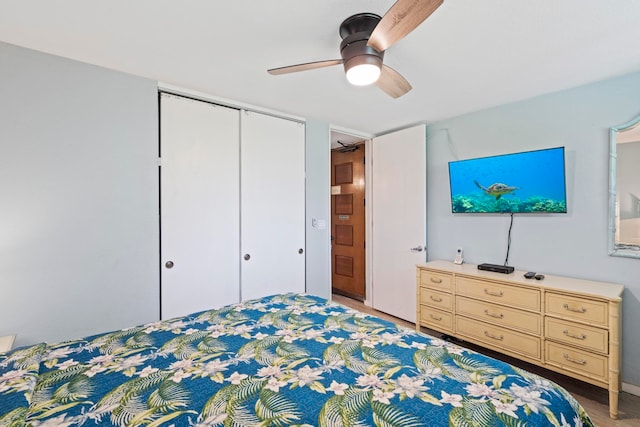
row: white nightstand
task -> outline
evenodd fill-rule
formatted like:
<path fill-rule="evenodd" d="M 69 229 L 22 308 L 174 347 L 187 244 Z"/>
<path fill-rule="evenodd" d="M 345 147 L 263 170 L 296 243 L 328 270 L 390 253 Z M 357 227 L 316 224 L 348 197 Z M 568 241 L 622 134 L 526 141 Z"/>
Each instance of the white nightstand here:
<path fill-rule="evenodd" d="M 16 335 L 7 335 L 9 336 L 4 336 L 0 337 L 0 353 L 9 352 L 12 348 L 13 344 L 15 340 Z"/>

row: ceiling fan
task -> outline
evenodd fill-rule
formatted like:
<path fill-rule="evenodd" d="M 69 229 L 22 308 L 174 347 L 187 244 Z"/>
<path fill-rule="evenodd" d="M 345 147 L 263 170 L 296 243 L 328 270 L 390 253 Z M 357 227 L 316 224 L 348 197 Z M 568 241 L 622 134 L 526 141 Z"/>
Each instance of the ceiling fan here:
<path fill-rule="evenodd" d="M 345 70 L 347 80 L 353 85 L 368 85 L 374 83 L 382 90 L 393 98 L 397 98 L 409 92 L 412 88 L 408 81 L 399 73 L 383 63 L 384 52 L 391 46 L 406 36 L 425 20 L 442 4 L 444 0 L 397 0 L 385 14 L 382 18 L 378 15 L 371 13 L 361 13 L 351 16 L 343 21 L 339 28 L 339 33 L 342 39 L 340 46 L 341 59 L 328 60 L 305 63 L 270 69 L 268 73 L 275 75 L 304 71 L 342 64 Z"/>

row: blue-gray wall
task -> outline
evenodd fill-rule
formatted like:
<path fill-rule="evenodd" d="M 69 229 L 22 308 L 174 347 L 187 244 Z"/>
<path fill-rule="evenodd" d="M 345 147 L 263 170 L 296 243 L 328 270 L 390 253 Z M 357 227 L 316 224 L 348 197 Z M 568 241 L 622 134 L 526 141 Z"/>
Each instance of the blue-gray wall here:
<path fill-rule="evenodd" d="M 159 251 L 157 82 L 0 42 L 0 201 L 0 336 L 17 333 L 17 346 L 43 341 L 66 340 L 159 319 Z M 306 291 L 330 298 L 330 129 L 327 123 L 310 120 L 306 123 Z M 326 227 L 312 224 L 312 219 L 325 220 Z"/>
<path fill-rule="evenodd" d="M 306 292 L 327 298 L 331 296 L 330 219 L 330 188 L 331 184 L 330 129 L 327 123 L 311 120 L 307 120 L 306 125 L 306 165 L 305 169 L 306 173 Z M 324 221 L 324 227 L 320 224 Z"/>
<path fill-rule="evenodd" d="M 610 257 L 607 250 L 608 208 L 608 173 L 609 127 L 627 122 L 640 114 L 640 77 L 639 73 L 469 114 L 432 124 L 428 128 L 428 246 L 430 259 L 453 259 L 457 247 L 463 247 L 465 260 L 472 263 L 503 263 L 506 255 L 509 215 L 451 214 L 448 175 L 448 162 L 454 160 L 559 146 L 566 146 L 568 214 L 548 215 L 516 215 L 514 219 L 509 264 L 523 270 L 620 283 L 626 287 L 623 297 L 622 381 L 640 386 L 640 335 L 635 328 L 640 324 L 640 259 Z"/>
<path fill-rule="evenodd" d="M 157 319 L 159 307 L 158 286 L 159 277 L 157 90 L 157 82 L 6 44 L 0 43 L 0 262 L 0 336 L 18 333 L 16 346 L 45 340 L 56 341 L 134 325 Z"/>

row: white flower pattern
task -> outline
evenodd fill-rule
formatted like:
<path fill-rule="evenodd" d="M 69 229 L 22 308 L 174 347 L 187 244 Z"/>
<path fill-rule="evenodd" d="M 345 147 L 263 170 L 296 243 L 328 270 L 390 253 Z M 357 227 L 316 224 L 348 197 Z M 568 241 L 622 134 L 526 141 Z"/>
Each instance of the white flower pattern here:
<path fill-rule="evenodd" d="M 555 384 L 535 375 L 514 370 L 507 375 L 495 374 L 490 360 L 447 341 L 426 336 L 409 328 L 398 328 L 374 317 L 308 295 L 286 294 L 260 299 L 166 321 L 156 322 L 103 335 L 53 346 L 39 345 L 0 356 L 0 405 L 25 405 L 33 426 L 124 425 L 128 421 L 113 414 L 126 413 L 152 423 L 211 427 L 227 423 L 268 424 L 267 416 L 281 417 L 274 425 L 318 425 L 321 412 L 330 418 L 341 405 L 358 405 L 356 425 L 372 424 L 377 411 L 404 411 L 405 405 L 422 408 L 417 413 L 407 411 L 405 422 L 412 425 L 429 425 L 435 418 L 447 425 L 450 412 L 464 414 L 467 408 L 482 405 L 495 426 L 508 417 L 514 426 L 521 419 L 533 425 L 546 422 L 553 416 L 561 427 L 591 427 L 592 423 L 580 407 Z M 38 375 L 50 375 L 47 393 L 39 389 Z M 65 375 L 74 379 L 77 395 L 67 393 Z M 208 393 L 197 408 L 192 407 L 196 393 Z M 132 400 L 108 397 L 110 392 L 130 396 Z M 0 410 L 0 425 L 7 424 L 6 414 Z M 243 396 L 239 401 L 229 393 L 239 393 Z"/>

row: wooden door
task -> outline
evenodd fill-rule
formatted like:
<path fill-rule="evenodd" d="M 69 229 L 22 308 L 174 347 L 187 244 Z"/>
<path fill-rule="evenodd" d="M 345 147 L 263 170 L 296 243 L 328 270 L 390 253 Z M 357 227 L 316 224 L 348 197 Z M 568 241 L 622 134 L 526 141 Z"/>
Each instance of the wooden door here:
<path fill-rule="evenodd" d="M 372 145 L 372 245 L 372 302 L 374 308 L 408 321 L 415 322 L 416 312 L 416 264 L 426 261 L 426 127 L 422 125 L 374 138 Z"/>
<path fill-rule="evenodd" d="M 243 300 L 284 292 L 305 292 L 305 125 L 301 123 L 258 113 L 245 111 L 241 115 L 241 292 Z"/>
<path fill-rule="evenodd" d="M 332 190 L 331 207 L 332 215 L 331 219 L 332 259 L 332 291 L 363 301 L 365 297 L 365 179 L 365 152 L 364 145 L 358 145 L 354 151 L 347 151 L 333 150 L 331 154 L 331 176 Z"/>
<path fill-rule="evenodd" d="M 160 107 L 161 205 L 161 317 L 165 319 L 238 302 L 240 297 L 239 282 L 239 110 L 172 95 L 162 94 Z"/>

